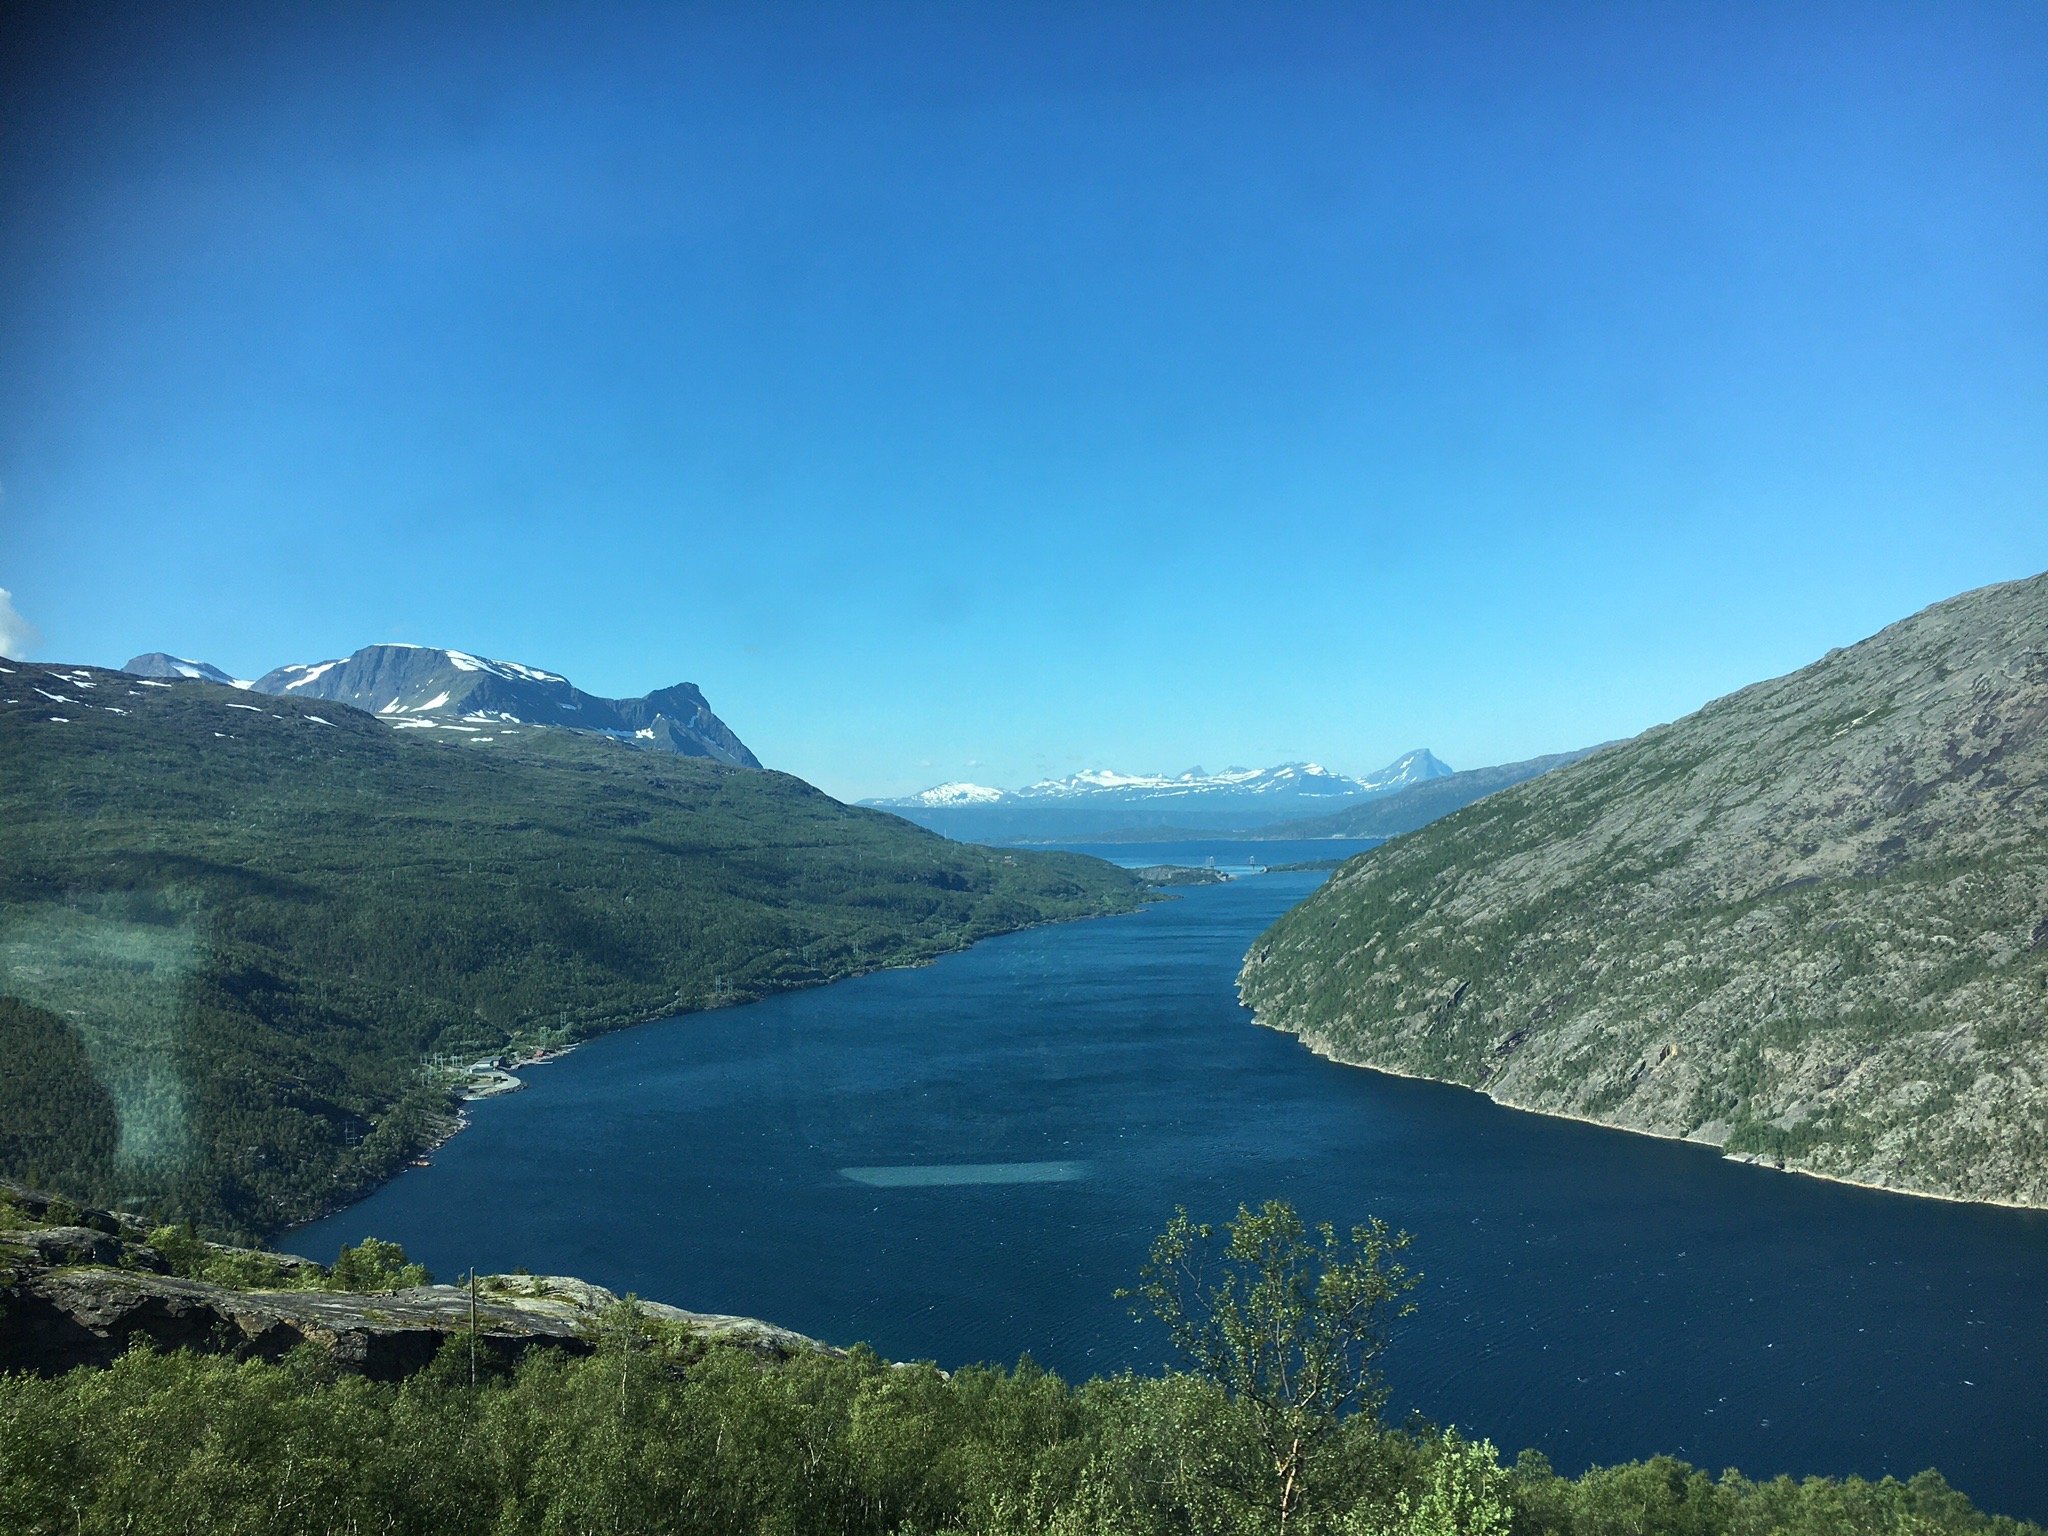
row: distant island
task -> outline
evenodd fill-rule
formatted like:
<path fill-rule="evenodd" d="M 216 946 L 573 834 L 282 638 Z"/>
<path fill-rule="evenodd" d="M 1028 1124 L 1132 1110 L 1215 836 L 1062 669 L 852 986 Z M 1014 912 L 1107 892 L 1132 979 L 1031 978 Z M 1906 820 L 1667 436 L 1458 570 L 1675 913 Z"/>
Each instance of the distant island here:
<path fill-rule="evenodd" d="M 1162 864 L 1131 869 L 1130 874 L 1154 887 L 1205 886 L 1227 883 L 1231 877 L 1223 871 L 1207 867 Z"/>

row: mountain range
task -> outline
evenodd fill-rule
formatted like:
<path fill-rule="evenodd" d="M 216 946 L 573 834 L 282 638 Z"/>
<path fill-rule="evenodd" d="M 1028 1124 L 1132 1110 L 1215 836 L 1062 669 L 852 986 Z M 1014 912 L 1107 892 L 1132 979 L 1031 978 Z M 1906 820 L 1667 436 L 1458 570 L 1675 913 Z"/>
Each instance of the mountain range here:
<path fill-rule="evenodd" d="M 1139 839 L 1162 828 L 1212 832 L 1331 811 L 1451 775 L 1454 771 L 1426 749 L 1418 749 L 1367 775 L 1352 778 L 1310 762 L 1209 773 L 1198 768 L 1179 774 L 1136 774 L 1099 769 L 1007 790 L 969 783 L 947 783 L 910 796 L 862 801 L 958 839 L 972 841 L 1032 841 L 1129 836 Z"/>
<path fill-rule="evenodd" d="M 142 678 L 203 680 L 261 694 L 344 703 L 402 728 L 453 731 L 474 737 L 489 728 L 544 726 L 584 731 L 632 745 L 751 768 L 762 764 L 713 711 L 696 685 L 684 682 L 631 699 L 604 698 L 581 691 L 561 675 L 518 663 L 484 658 L 458 650 L 395 644 L 365 646 L 346 658 L 281 666 L 254 680 L 238 680 L 209 664 L 154 651 L 131 659 L 122 670 Z"/>
<path fill-rule="evenodd" d="M 1581 760 L 1602 748 L 1594 746 L 1511 763 L 1455 772 L 1427 780 L 1323 815 L 1275 823 L 1247 833 L 1255 839 L 1390 838 L 1417 829 L 1497 791 L 1526 781 Z"/>
<path fill-rule="evenodd" d="M 1353 860 L 1260 938 L 1244 962 L 1239 990 L 1258 1018 L 1339 1060 L 1475 1086 L 1503 1103 L 1674 1137 L 1836 1178 L 1952 1197 L 2048 1206 L 2048 574 L 1957 596 L 1787 676 L 1728 695 L 1685 718 L 1493 795 Z"/>

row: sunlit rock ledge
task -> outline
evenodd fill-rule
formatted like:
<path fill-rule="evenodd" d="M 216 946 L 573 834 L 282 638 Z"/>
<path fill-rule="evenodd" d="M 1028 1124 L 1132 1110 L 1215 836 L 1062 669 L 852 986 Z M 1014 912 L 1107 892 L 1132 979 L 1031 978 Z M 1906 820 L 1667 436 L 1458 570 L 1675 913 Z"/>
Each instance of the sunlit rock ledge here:
<path fill-rule="evenodd" d="M 213 1254 L 256 1261 L 286 1282 L 281 1288 L 244 1288 L 176 1275 L 132 1219 L 102 1211 L 69 1209 L 53 1198 L 6 1187 L 7 1214 L 19 1224 L 0 1231 L 0 1369 L 55 1374 L 80 1366 L 107 1366 L 137 1344 L 275 1361 L 302 1344 L 320 1348 L 337 1368 L 381 1380 L 397 1380 L 425 1368 L 448 1341 L 475 1338 L 481 1363 L 508 1366 L 536 1348 L 587 1356 L 624 1322 L 661 1338 L 672 1355 L 677 1345 L 740 1348 L 772 1363 L 803 1352 L 843 1353 L 802 1335 L 752 1318 L 700 1313 L 636 1298 L 628 1319 L 615 1292 L 569 1276 L 479 1275 L 475 1285 L 426 1284 L 365 1291 L 291 1288 L 292 1280 L 323 1273 L 321 1266 L 294 1256 L 206 1244 Z"/>

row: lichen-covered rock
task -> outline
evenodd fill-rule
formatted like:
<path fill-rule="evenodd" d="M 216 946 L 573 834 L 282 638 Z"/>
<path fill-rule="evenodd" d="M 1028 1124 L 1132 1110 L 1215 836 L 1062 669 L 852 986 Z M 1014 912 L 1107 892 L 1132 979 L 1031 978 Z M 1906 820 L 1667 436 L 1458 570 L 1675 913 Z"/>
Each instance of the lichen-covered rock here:
<path fill-rule="evenodd" d="M 21 1219 L 47 1227 L 76 1226 L 114 1236 L 133 1237 L 145 1230 L 147 1224 L 133 1215 L 77 1206 L 63 1197 L 6 1180 L 0 1180 L 0 1207 L 11 1208 Z"/>
<path fill-rule="evenodd" d="M 0 1368 L 52 1374 L 81 1365 L 107 1365 L 136 1343 L 275 1360 L 302 1343 L 319 1346 L 340 1368 L 383 1380 L 399 1379 L 426 1366 L 447 1340 L 470 1337 L 471 1315 L 467 1286 L 426 1286 L 386 1292 L 238 1291 L 201 1281 L 108 1268 L 62 1268 L 19 1273 L 0 1300 Z M 595 1350 L 601 1314 L 619 1300 L 610 1292 L 575 1280 L 549 1279 L 547 1294 L 517 1294 L 531 1277 L 480 1277 L 475 1329 L 483 1357 L 508 1364 L 536 1347 L 586 1354 Z M 770 1360 L 825 1347 L 802 1336 L 755 1320 L 695 1313 L 651 1302 L 637 1304 L 647 1321 L 680 1325 L 708 1344 L 744 1347 Z"/>
<path fill-rule="evenodd" d="M 80 1366 L 105 1366 L 139 1344 L 273 1360 L 302 1345 L 317 1346 L 338 1368 L 383 1380 L 399 1379 L 425 1367 L 449 1340 L 475 1337 L 480 1360 L 507 1365 L 536 1347 L 591 1354 L 606 1330 L 618 1325 L 618 1295 L 577 1278 L 512 1275 L 478 1277 L 474 1296 L 467 1285 L 427 1285 L 372 1292 L 333 1291 L 321 1265 L 265 1251 L 259 1272 L 292 1288 L 242 1288 L 166 1272 L 166 1259 L 115 1218 L 97 1211 L 105 1226 L 37 1224 L 37 1216 L 81 1214 L 58 1200 L 9 1186 L 5 1208 L 15 1224 L 0 1229 L 0 1369 L 54 1374 Z M 667 1345 L 740 1347 L 769 1362 L 828 1347 L 793 1332 L 748 1318 L 701 1313 L 634 1300 L 637 1326 L 662 1332 Z M 202 1250 L 220 1258 L 252 1257 L 249 1251 L 201 1243 Z"/>
<path fill-rule="evenodd" d="M 39 1264 L 54 1266 L 119 1264 L 130 1250 L 118 1237 L 87 1227 L 68 1225 L 0 1233 L 0 1255 L 11 1249 Z M 141 1261 L 135 1266 L 161 1272 L 164 1267 L 161 1258 L 145 1248 L 135 1250 Z"/>

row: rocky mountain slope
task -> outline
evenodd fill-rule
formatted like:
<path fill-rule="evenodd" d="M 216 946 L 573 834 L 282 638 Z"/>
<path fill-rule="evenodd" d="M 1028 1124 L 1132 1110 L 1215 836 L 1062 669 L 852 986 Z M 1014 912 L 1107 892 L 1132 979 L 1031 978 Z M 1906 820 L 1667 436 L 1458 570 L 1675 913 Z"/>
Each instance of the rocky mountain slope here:
<path fill-rule="evenodd" d="M 1794 673 L 1713 702 L 1696 714 L 1511 789 L 1354 860 L 1258 940 L 1241 970 L 1240 991 L 1259 1019 L 1340 1060 L 1465 1083 L 1508 1103 L 1706 1143 L 1818 1174 L 1967 1199 L 2048 1205 L 2048 575 L 1965 593 Z"/>
<path fill-rule="evenodd" d="M 521 724 L 576 729 L 638 746 L 753 768 L 762 765 L 712 710 L 695 684 L 681 683 L 634 699 L 611 699 L 585 693 L 557 674 L 521 664 L 479 657 L 462 651 L 386 643 L 365 647 L 345 658 L 279 667 L 252 682 L 237 681 L 214 666 L 156 652 L 133 658 L 123 670 L 142 677 L 201 679 L 280 697 L 315 698 L 349 705 L 406 729 L 445 729 L 474 734 L 483 728 Z"/>
<path fill-rule="evenodd" d="M 1137 881 L 1101 861 L 1063 854 L 1001 854 L 952 843 L 883 813 L 846 807 L 791 776 L 663 753 L 623 751 L 589 735 L 534 726 L 399 732 L 338 703 L 80 668 L 0 661 L 0 1170 L 92 1201 L 196 1218 L 228 1232 L 262 1233 L 305 1218 L 389 1174 L 451 1123 L 450 1082 L 422 1058 L 472 1059 L 936 956 L 994 933 L 1052 920 L 1129 909 L 1146 898 Z"/>
<path fill-rule="evenodd" d="M 958 839 L 973 841 L 1051 841 L 1143 835 L 1146 828 L 1192 829 L 1197 832 L 1256 825 L 1357 804 L 1452 774 L 1452 770 L 1425 748 L 1407 753 L 1374 773 L 1353 778 L 1310 762 L 1212 773 L 1197 769 L 1176 775 L 1092 770 L 1011 790 L 966 783 L 946 783 L 910 796 L 863 801 Z"/>

